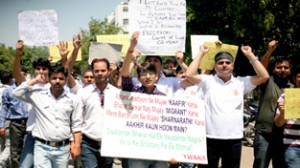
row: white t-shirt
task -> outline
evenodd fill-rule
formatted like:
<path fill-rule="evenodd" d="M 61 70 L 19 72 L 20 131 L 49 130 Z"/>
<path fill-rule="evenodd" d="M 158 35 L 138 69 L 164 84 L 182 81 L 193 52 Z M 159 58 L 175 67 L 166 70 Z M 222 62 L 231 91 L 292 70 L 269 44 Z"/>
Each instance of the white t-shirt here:
<path fill-rule="evenodd" d="M 219 139 L 241 139 L 243 136 L 243 116 L 244 98 L 244 94 L 254 89 L 255 87 L 250 81 L 250 76 L 244 77 L 231 77 L 231 80 L 225 83 L 216 75 L 202 75 L 202 81 L 197 85 L 202 88 L 205 106 L 207 135 L 208 138 Z"/>

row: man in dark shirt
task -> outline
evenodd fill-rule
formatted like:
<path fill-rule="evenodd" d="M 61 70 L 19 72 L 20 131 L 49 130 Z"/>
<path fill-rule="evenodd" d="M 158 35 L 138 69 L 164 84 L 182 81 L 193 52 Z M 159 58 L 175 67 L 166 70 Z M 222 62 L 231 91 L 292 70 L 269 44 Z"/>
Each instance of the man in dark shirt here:
<path fill-rule="evenodd" d="M 254 158 L 255 156 L 253 167 L 256 168 L 268 168 L 271 158 L 273 164 L 273 168 L 280 168 L 285 167 L 284 164 L 283 150 L 282 135 L 281 129 L 275 126 L 274 122 L 274 118 L 276 110 L 278 97 L 283 93 L 283 89 L 286 88 L 292 87 L 292 85 L 289 81 L 290 70 L 291 64 L 290 60 L 286 57 L 279 56 L 274 58 L 270 65 L 271 71 L 271 76 L 267 82 L 259 87 L 260 91 L 260 96 L 258 112 L 256 120 L 256 127 L 255 125 L 256 133 L 254 143 Z M 278 41 L 273 40 L 269 44 L 268 50 L 264 56 L 262 60 L 262 64 L 267 68 L 268 68 L 270 58 L 272 53 L 275 49 L 277 45 Z"/>

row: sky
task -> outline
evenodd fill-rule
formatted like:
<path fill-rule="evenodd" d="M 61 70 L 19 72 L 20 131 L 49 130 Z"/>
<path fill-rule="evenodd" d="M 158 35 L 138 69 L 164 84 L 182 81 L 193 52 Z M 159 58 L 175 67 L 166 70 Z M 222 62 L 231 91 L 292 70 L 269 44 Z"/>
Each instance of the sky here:
<path fill-rule="evenodd" d="M 0 43 L 4 44 L 8 46 L 14 47 L 18 39 L 18 20 L 17 15 L 19 11 L 26 10 L 42 10 L 55 9 L 58 14 L 58 20 L 59 40 L 71 41 L 73 36 L 79 33 L 81 29 L 88 30 L 88 24 L 91 18 L 103 20 L 107 16 L 113 12 L 114 12 L 116 6 L 122 2 L 127 0 L 0 0 Z"/>

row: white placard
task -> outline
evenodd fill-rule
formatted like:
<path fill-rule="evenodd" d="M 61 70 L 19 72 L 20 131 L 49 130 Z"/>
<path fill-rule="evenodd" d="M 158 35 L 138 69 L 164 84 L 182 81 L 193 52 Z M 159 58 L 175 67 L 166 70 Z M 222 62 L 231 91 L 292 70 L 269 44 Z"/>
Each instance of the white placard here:
<path fill-rule="evenodd" d="M 19 33 L 19 38 L 24 41 L 24 44 L 30 46 L 46 46 L 58 44 L 58 26 L 57 28 L 58 17 L 57 12 L 54 10 L 28 10 L 26 11 L 21 11 L 18 13 Z"/>
<path fill-rule="evenodd" d="M 100 59 L 101 58 L 105 58 L 111 63 L 116 63 L 120 62 L 121 58 L 121 55 L 122 45 L 117 44 L 103 43 L 92 42 L 89 48 L 89 58 L 88 63 L 91 64 L 92 60 L 96 58 Z"/>
<path fill-rule="evenodd" d="M 193 35 L 189 36 L 191 37 L 191 43 L 192 55 L 192 59 L 194 59 L 199 52 L 200 46 L 204 44 L 204 42 L 215 42 L 220 39 L 219 38 L 218 35 Z"/>
<path fill-rule="evenodd" d="M 140 35 L 138 40 L 137 49 L 141 51 L 143 54 L 152 55 L 150 54 L 167 55 L 174 55 L 176 51 L 181 51 L 185 52 L 186 26 L 186 4 L 185 0 L 129 0 L 129 30 L 130 34 L 136 31 L 140 31 Z"/>
<path fill-rule="evenodd" d="M 131 158 L 151 160 L 155 160 L 168 161 L 172 158 L 180 162 L 198 163 L 207 164 L 206 141 L 205 114 L 203 101 L 196 101 L 184 99 L 177 99 L 172 97 L 151 95 L 131 92 L 117 91 L 113 91 L 105 95 L 105 107 L 104 124 L 101 151 L 101 155 L 120 158 Z"/>

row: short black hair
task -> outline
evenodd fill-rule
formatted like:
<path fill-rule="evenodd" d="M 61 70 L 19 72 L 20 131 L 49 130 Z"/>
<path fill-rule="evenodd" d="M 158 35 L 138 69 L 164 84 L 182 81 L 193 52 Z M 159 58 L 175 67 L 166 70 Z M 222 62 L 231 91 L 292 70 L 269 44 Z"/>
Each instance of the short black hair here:
<path fill-rule="evenodd" d="M 287 56 L 274 56 L 272 60 L 270 62 L 270 68 L 273 69 L 274 69 L 276 64 L 278 63 L 282 63 L 282 62 L 286 61 L 290 62 L 289 63 L 291 69 L 292 62 L 291 64 L 291 59 Z"/>
<path fill-rule="evenodd" d="M 22 72 L 27 73 L 28 72 L 26 68 L 25 67 L 21 67 L 20 70 Z"/>
<path fill-rule="evenodd" d="M 300 74 L 300 65 L 297 65 L 293 67 L 291 71 L 291 75 L 293 76 L 297 76 L 295 75 Z"/>
<path fill-rule="evenodd" d="M 1 83 L 4 84 L 9 84 L 10 80 L 14 78 L 13 77 L 12 72 L 4 71 L 2 71 L 1 74 Z"/>
<path fill-rule="evenodd" d="M 183 69 L 179 66 L 178 66 L 175 71 L 176 75 L 177 74 L 181 71 L 183 71 Z"/>
<path fill-rule="evenodd" d="M 45 58 L 38 58 L 38 59 L 34 61 L 32 65 L 34 69 L 38 67 L 39 66 L 48 68 L 49 71 L 51 68 L 51 64 L 49 60 Z"/>
<path fill-rule="evenodd" d="M 162 62 L 162 58 L 160 56 L 156 55 L 147 55 L 145 58 L 145 63 L 148 59 L 153 58 L 157 58 L 159 60 L 162 65 L 163 63 Z"/>
<path fill-rule="evenodd" d="M 153 72 L 155 75 L 157 72 L 155 66 L 147 62 L 145 62 L 142 64 L 137 66 L 137 71 L 138 77 L 140 77 L 142 73 Z"/>
<path fill-rule="evenodd" d="M 175 58 L 173 57 L 169 58 L 166 60 L 166 63 L 172 63 L 176 66 L 177 66 L 177 62 Z"/>
<path fill-rule="evenodd" d="M 63 73 L 66 78 L 68 75 L 68 70 L 64 67 L 59 65 L 57 66 L 53 66 L 53 67 L 49 69 L 49 77 L 54 73 Z"/>

